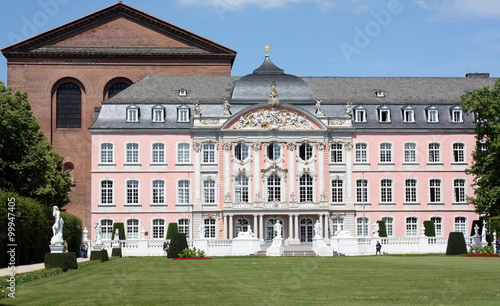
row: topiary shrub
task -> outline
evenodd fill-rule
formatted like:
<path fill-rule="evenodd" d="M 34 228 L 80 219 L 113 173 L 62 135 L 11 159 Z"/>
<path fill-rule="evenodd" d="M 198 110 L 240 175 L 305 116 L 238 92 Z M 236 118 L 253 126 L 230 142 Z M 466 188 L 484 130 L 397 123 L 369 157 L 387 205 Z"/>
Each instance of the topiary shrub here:
<path fill-rule="evenodd" d="M 111 256 L 114 257 L 116 256 L 121 258 L 122 256 L 122 249 L 120 248 L 112 248 L 112 252 Z"/>
<path fill-rule="evenodd" d="M 176 223 L 169 223 L 168 226 L 166 237 L 167 240 L 172 239 L 173 235 L 177 233 L 178 233 L 178 224 Z"/>
<path fill-rule="evenodd" d="M 67 252 L 65 253 L 46 253 L 44 263 L 45 261 L 45 267 L 46 269 L 57 268 L 61 268 L 63 271 L 67 271 L 69 269 L 77 269 L 78 267 L 77 261 L 76 258 L 76 254 L 73 252 Z"/>
<path fill-rule="evenodd" d="M 462 255 L 467 254 L 467 249 L 463 233 L 461 232 L 450 232 L 450 233 L 447 246 L 446 255 Z"/>
<path fill-rule="evenodd" d="M 170 242 L 170 244 L 167 257 L 170 258 L 178 258 L 181 253 L 183 250 L 188 248 L 187 240 L 185 234 L 181 233 L 177 233 L 175 234 L 174 234 Z"/>
<path fill-rule="evenodd" d="M 113 222 L 112 235 L 111 239 L 114 240 L 115 233 L 117 228 L 118 228 L 119 232 L 119 240 L 125 240 L 125 234 L 124 223 L 119 222 L 115 222 L 114 224 Z"/>
<path fill-rule="evenodd" d="M 103 250 L 105 249 L 98 251 L 91 251 L 90 260 L 99 260 L 103 262 L 108 261 L 109 259 L 108 253 L 107 250 Z"/>
<path fill-rule="evenodd" d="M 425 229 L 424 233 L 426 237 L 434 237 L 436 236 L 435 231 L 435 226 L 433 221 L 431 220 L 427 220 L 423 222 L 423 224 Z"/>
<path fill-rule="evenodd" d="M 387 229 L 385 221 L 381 220 L 377 221 L 377 222 L 379 226 L 379 237 L 387 237 Z"/>

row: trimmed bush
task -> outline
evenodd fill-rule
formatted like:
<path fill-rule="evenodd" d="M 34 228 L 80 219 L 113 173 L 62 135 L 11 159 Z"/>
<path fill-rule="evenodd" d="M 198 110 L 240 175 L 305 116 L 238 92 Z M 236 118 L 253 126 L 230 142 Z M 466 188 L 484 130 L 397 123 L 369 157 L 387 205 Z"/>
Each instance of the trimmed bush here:
<path fill-rule="evenodd" d="M 431 220 L 427 220 L 423 222 L 423 224 L 425 229 L 424 233 L 426 237 L 434 237 L 436 236 L 435 231 L 435 226 L 433 221 Z"/>
<path fill-rule="evenodd" d="M 103 262 L 108 261 L 109 259 L 108 253 L 106 249 L 105 251 L 104 249 L 100 251 L 91 251 L 90 258 L 90 260 L 99 260 Z"/>
<path fill-rule="evenodd" d="M 181 233 L 178 233 L 174 234 L 170 242 L 170 244 L 167 258 L 178 258 L 184 249 L 188 249 L 188 245 L 187 240 L 185 234 Z"/>
<path fill-rule="evenodd" d="M 381 220 L 377 221 L 377 222 L 379 226 L 379 237 L 387 237 L 387 230 L 385 221 Z"/>
<path fill-rule="evenodd" d="M 450 233 L 447 246 L 446 255 L 462 255 L 467 254 L 467 249 L 463 233 L 461 232 L 450 232 Z"/>
<path fill-rule="evenodd" d="M 167 240 L 172 239 L 173 235 L 177 233 L 178 233 L 178 224 L 176 223 L 169 223 L 168 226 L 166 237 Z"/>
<path fill-rule="evenodd" d="M 61 216 L 64 221 L 63 238 L 67 241 L 68 245 L 68 252 L 74 252 L 78 255 L 80 251 L 80 248 L 82 236 L 82 223 L 81 219 L 66 212 L 62 211 Z"/>
<path fill-rule="evenodd" d="M 112 235 L 111 239 L 114 240 L 116 230 L 118 227 L 119 233 L 119 240 L 125 240 L 125 234 L 124 223 L 118 222 L 114 223 L 113 224 L 112 231 Z"/>
<path fill-rule="evenodd" d="M 46 269 L 56 268 L 60 268 L 64 271 L 67 271 L 69 269 L 77 269 L 78 267 L 76 256 L 75 252 L 66 252 L 64 253 L 46 253 L 44 262 Z"/>
<path fill-rule="evenodd" d="M 120 248 L 112 248 L 112 252 L 111 256 L 113 257 L 117 256 L 115 257 L 120 257 L 121 259 L 122 255 L 122 249 Z"/>
<path fill-rule="evenodd" d="M 497 233 L 497 237 L 499 237 L 500 233 L 500 216 L 496 216 L 498 217 L 489 217 L 488 220 L 490 228 L 490 233 L 494 233 L 495 232 Z"/>

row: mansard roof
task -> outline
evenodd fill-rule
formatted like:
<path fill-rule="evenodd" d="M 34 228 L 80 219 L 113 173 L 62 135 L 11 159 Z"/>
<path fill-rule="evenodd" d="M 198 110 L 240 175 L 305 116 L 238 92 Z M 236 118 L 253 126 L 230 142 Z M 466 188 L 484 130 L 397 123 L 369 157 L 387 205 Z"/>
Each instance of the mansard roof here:
<path fill-rule="evenodd" d="M 25 40 L 2 49 L 4 56 L 8 58 L 13 57 L 61 57 L 59 56 L 92 58 L 99 57 L 134 57 L 185 58 L 224 58 L 229 60 L 232 64 L 236 55 L 235 51 L 174 25 L 169 23 L 122 3 L 119 2 L 106 8 Z M 156 35 L 176 42 L 173 46 L 138 44 L 134 46 L 121 45 L 113 46 L 106 44 L 106 36 L 100 39 L 94 44 L 61 44 L 61 42 L 92 31 L 101 26 L 121 18 L 139 26 Z M 103 33 L 110 36 L 108 38 L 113 39 L 113 32 Z"/>

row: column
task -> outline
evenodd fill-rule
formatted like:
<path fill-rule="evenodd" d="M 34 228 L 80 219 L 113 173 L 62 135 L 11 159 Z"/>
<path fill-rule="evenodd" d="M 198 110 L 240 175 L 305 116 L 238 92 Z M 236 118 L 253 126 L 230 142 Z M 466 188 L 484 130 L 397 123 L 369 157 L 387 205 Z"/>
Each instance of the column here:
<path fill-rule="evenodd" d="M 228 223 L 229 215 L 225 215 L 224 218 L 224 227 L 225 239 L 230 239 L 229 234 Z"/>
<path fill-rule="evenodd" d="M 295 159 L 295 152 L 296 146 L 297 146 L 295 142 L 290 142 L 287 144 L 288 152 L 288 170 L 289 194 L 297 192 L 296 191 L 295 182 L 296 182 L 295 173 L 295 168 L 296 164 Z M 286 198 L 289 199 L 288 195 Z"/>
<path fill-rule="evenodd" d="M 233 215 L 229 215 L 229 238 L 227 239 L 232 239 L 234 238 L 233 231 Z"/>
<path fill-rule="evenodd" d="M 253 225 L 252 229 L 256 236 L 256 238 L 259 238 L 260 237 L 257 232 L 258 232 L 257 229 L 258 224 L 257 223 L 257 216 L 255 213 L 253 216 Z"/>
<path fill-rule="evenodd" d="M 264 232 L 263 228 L 264 228 L 263 216 L 261 213 L 259 216 L 259 233 L 260 243 L 261 245 L 265 244 L 264 236 Z"/>
<path fill-rule="evenodd" d="M 294 226 L 294 239 L 297 244 L 300 244 L 299 232 L 299 228 L 298 215 L 294 215 L 295 219 Z"/>
<path fill-rule="evenodd" d="M 318 194 L 316 200 L 317 201 L 323 200 L 322 199 L 322 195 L 326 194 L 325 193 L 325 189 L 324 178 L 325 168 L 324 164 L 325 160 L 325 143 L 323 142 L 318 142 L 314 144 L 317 146 L 318 153 Z"/>
<path fill-rule="evenodd" d="M 260 163 L 261 147 L 261 143 L 259 142 L 253 142 L 251 145 L 254 151 L 253 166 L 254 167 L 253 180 L 254 184 L 253 189 L 253 195 L 250 195 L 250 201 L 255 201 L 255 195 L 258 193 L 262 195 L 261 188 L 260 189 L 261 183 L 260 185 L 261 180 L 260 173 L 261 166 Z"/>
<path fill-rule="evenodd" d="M 201 210 L 200 203 L 201 205 L 201 153 L 202 143 L 200 142 L 195 142 L 193 143 L 194 153 L 194 181 L 193 185 L 194 191 L 194 210 Z"/>
<path fill-rule="evenodd" d="M 291 214 L 289 214 L 289 222 L 288 220 L 289 224 L 289 235 L 288 240 L 289 238 L 290 242 L 293 242 L 294 235 L 293 234 L 293 215 Z"/>
<path fill-rule="evenodd" d="M 223 142 L 224 156 L 224 186 L 223 195 L 225 199 L 228 198 L 232 199 L 231 198 L 231 173 L 230 152 L 232 144 L 228 141 Z M 225 195 L 229 194 L 230 196 L 228 197 Z"/>
<path fill-rule="evenodd" d="M 353 198 L 353 191 L 352 170 L 353 166 L 352 157 L 353 142 L 348 142 L 344 144 L 344 145 L 346 153 L 345 155 L 346 171 L 345 179 L 346 203 L 346 207 L 354 208 L 353 205 L 354 205 Z"/>

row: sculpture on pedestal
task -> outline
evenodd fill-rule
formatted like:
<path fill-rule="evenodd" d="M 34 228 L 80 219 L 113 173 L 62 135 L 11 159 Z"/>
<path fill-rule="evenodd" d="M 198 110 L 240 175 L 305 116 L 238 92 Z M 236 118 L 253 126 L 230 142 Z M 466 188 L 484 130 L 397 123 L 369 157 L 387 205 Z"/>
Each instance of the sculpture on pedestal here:
<path fill-rule="evenodd" d="M 204 224 L 200 224 L 199 231 L 199 239 L 203 239 L 205 238 L 206 230 L 205 226 Z"/>
<path fill-rule="evenodd" d="M 314 226 L 315 235 L 314 237 L 316 238 L 320 238 L 321 236 L 322 227 L 319 220 L 317 220 Z"/>
<path fill-rule="evenodd" d="M 374 222 L 373 227 L 373 237 L 379 237 L 379 232 L 380 228 L 378 222 Z"/>
<path fill-rule="evenodd" d="M 51 239 L 51 245 L 62 244 L 64 239 L 63 238 L 63 233 L 64 221 L 61 216 L 59 208 L 57 206 L 53 206 L 53 215 L 55 218 L 55 222 L 53 226 L 52 227 L 53 232 L 53 236 Z"/>
<path fill-rule="evenodd" d="M 277 238 L 282 238 L 282 226 L 279 220 L 276 220 L 276 222 L 274 226 L 275 236 Z"/>
<path fill-rule="evenodd" d="M 96 222 L 95 227 L 95 244 L 102 244 L 102 239 L 101 226 L 99 222 Z"/>

